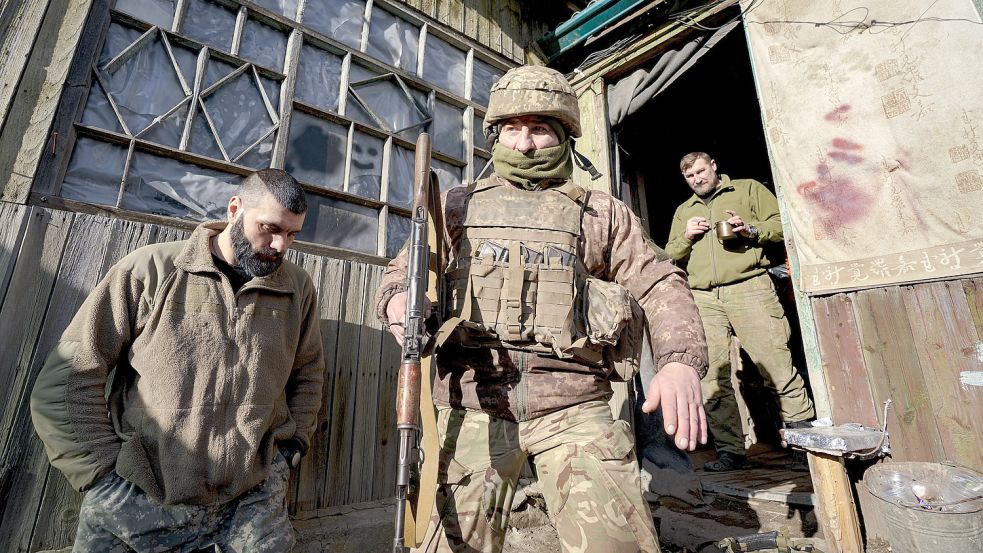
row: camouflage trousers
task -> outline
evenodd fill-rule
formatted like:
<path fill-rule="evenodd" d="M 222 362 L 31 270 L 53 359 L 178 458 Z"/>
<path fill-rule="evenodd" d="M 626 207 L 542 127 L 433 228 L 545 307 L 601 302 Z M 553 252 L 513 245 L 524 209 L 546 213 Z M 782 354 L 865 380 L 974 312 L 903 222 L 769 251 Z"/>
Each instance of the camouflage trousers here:
<path fill-rule="evenodd" d="M 626 422 L 613 420 L 608 403 L 592 400 L 531 421 L 515 423 L 478 412 L 449 408 L 439 409 L 438 430 L 442 446 L 439 482 L 435 510 L 423 544 L 417 551 L 439 552 L 497 553 L 502 550 L 511 506 L 520 470 L 529 458 L 534 463 L 550 515 L 558 531 L 563 552 L 656 553 L 660 551 L 651 513 L 642 495 L 631 430 Z"/>
<path fill-rule="evenodd" d="M 286 493 L 290 467 L 278 453 L 268 478 L 235 501 L 217 506 L 163 505 L 155 501 L 139 488 L 112 472 L 102 478 L 87 492 L 82 502 L 73 552 L 99 553 L 148 552 L 280 552 L 289 551 L 295 542 L 286 507 Z"/>
<path fill-rule="evenodd" d="M 730 356 L 731 336 L 736 335 L 745 351 L 758 369 L 766 385 L 778 400 L 783 422 L 805 421 L 815 417 L 814 408 L 806 390 L 804 381 L 793 364 L 789 349 L 790 327 L 771 280 L 767 273 L 735 284 L 717 287 L 711 290 L 692 290 L 703 322 L 709 350 L 709 369 L 701 384 L 708 422 L 718 451 L 745 455 L 745 443 L 740 416 L 731 379 L 731 361 Z"/>

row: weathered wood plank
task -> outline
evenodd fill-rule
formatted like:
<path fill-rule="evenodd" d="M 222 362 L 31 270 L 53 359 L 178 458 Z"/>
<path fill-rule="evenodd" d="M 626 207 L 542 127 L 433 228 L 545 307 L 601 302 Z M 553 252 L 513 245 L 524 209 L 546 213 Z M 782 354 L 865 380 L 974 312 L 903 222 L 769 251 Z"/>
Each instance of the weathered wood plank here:
<path fill-rule="evenodd" d="M 873 426 L 877 424 L 877 417 L 868 381 L 851 298 L 843 294 L 817 299 L 813 305 L 822 363 L 832 404 L 832 417 L 835 424 L 858 422 Z"/>
<path fill-rule="evenodd" d="M 329 472 L 329 454 L 337 447 L 328 440 L 330 433 L 334 403 L 333 392 L 338 370 L 335 356 L 338 349 L 340 320 L 344 304 L 344 299 L 348 284 L 347 279 L 346 263 L 341 260 L 325 258 L 319 285 L 320 294 L 319 303 L 321 314 L 321 330 L 326 362 L 326 368 L 322 400 L 322 408 L 319 414 L 318 432 L 315 434 L 309 459 L 309 464 L 314 474 L 313 486 L 317 492 L 317 508 L 327 507 L 331 487 L 339 485 L 337 475 Z"/>
<path fill-rule="evenodd" d="M 353 435 L 353 460 L 349 503 L 362 502 L 378 498 L 372 497 L 374 480 L 378 477 L 379 462 L 376 452 L 377 437 L 375 421 L 379 414 L 379 381 L 381 373 L 380 366 L 382 343 L 382 326 L 374 315 L 372 307 L 373 299 L 380 282 L 383 268 L 366 266 L 366 282 L 363 298 L 363 321 L 359 338 L 357 376 L 358 387 L 355 403 L 355 425 Z"/>
<path fill-rule="evenodd" d="M 365 278 L 365 265 L 354 263 L 348 263 L 345 278 L 349 286 L 345 292 L 340 320 L 339 335 L 339 345 L 336 354 L 337 375 L 333 392 L 329 444 L 330 442 L 328 474 L 334 479 L 329 485 L 327 498 L 329 506 L 343 505 L 348 501 L 352 463 L 352 451 L 355 408 L 354 404 L 358 386 L 357 377 L 357 364 L 360 330 L 363 319 L 363 309 Z"/>
<path fill-rule="evenodd" d="M 952 281 L 923 284 L 905 288 L 905 303 L 911 322 L 916 349 L 924 372 L 932 407 L 942 442 L 945 458 L 978 470 L 983 469 L 983 431 L 978 423 L 983 405 L 983 389 L 976 386 L 961 386 L 960 373 L 981 371 L 981 362 L 977 354 L 979 338 L 961 283 Z"/>
<path fill-rule="evenodd" d="M 914 342 L 913 334 L 899 286 L 860 291 L 854 294 L 859 334 L 875 402 L 879 407 L 887 399 L 893 400 L 887 421 L 894 459 L 909 461 L 936 461 L 943 446 L 933 416 L 927 387 Z"/>
<path fill-rule="evenodd" d="M 486 46 L 491 47 L 490 16 L 490 0 L 477 0 L 475 10 L 475 15 L 477 19 L 477 35 L 475 35 L 478 42 Z"/>
<path fill-rule="evenodd" d="M 373 484 L 373 497 L 382 498 L 391 496 L 394 492 L 398 445 L 395 417 L 397 379 L 401 356 L 401 349 L 391 335 L 384 329 L 382 339 L 382 349 L 380 361 L 381 376 L 379 381 L 378 404 L 378 413 L 376 417 L 376 454 L 378 475 Z"/>
<path fill-rule="evenodd" d="M 2 466 L 12 467 L 6 497 L 17 501 L 4 500 L 2 518 L 0 522 L 0 549 L 6 551 L 29 550 L 39 506 L 49 478 L 64 480 L 60 473 L 50 469 L 40 441 L 36 436 L 30 419 L 29 396 L 38 372 L 46 356 L 74 315 L 80 305 L 100 278 L 100 269 L 106 256 L 112 227 L 108 219 L 88 216 L 79 216 L 74 218 L 58 272 L 58 285 L 54 287 L 42 330 L 23 383 L 18 388 L 15 416 L 12 421 L 10 443 L 16 445 L 3 450 Z"/>
<path fill-rule="evenodd" d="M 0 202 L 0 219 L 6 223 L 0 227 L 0 306 L 3 303 L 14 266 L 16 262 L 19 250 L 19 246 L 26 228 L 31 209 L 22 205 L 4 202 Z"/>
<path fill-rule="evenodd" d="M 313 465 L 310 461 L 310 454 L 314 451 L 309 451 L 298 468 L 292 471 L 288 493 L 288 506 L 291 513 L 307 510 L 313 510 L 317 508 L 317 502 L 318 490 L 314 483 Z M 289 258 L 308 273 L 316 286 L 320 282 L 323 259 L 317 256 L 289 250 L 288 254 Z M 312 436 L 312 450 L 313 448 L 313 441 L 319 433 L 315 426 L 315 436 Z M 319 412 L 318 417 L 322 416 L 323 408 Z"/>
<path fill-rule="evenodd" d="M 478 34 L 478 4 L 479 0 L 464 0 L 463 4 L 464 18 L 463 33 L 467 36 L 477 40 Z"/>
<path fill-rule="evenodd" d="M 48 5 L 48 1 L 19 1 L 6 4 L 0 13 L 4 20 L 0 25 L 0 76 L 0 128 L 5 119 L 16 91 L 18 83 L 25 69 L 45 12 Z"/>
<path fill-rule="evenodd" d="M 439 4 L 446 5 L 447 15 L 446 24 L 455 30 L 461 32 L 464 30 L 465 14 L 465 7 L 462 0 L 438 0 Z"/>
<path fill-rule="evenodd" d="M 92 0 L 51 0 L 50 5 L 31 51 L 29 60 L 17 86 L 17 102 L 13 104 L 4 121 L 0 141 L 5 147 L 0 150 L 0 199 L 22 203 L 26 201 L 35 174 L 48 144 L 49 132 L 64 89 L 71 64 L 82 36 Z"/>
<path fill-rule="evenodd" d="M 505 11 L 506 3 L 501 0 L 487 0 L 487 7 L 488 35 L 489 47 L 498 53 L 503 53 L 502 26 L 502 15 Z"/>

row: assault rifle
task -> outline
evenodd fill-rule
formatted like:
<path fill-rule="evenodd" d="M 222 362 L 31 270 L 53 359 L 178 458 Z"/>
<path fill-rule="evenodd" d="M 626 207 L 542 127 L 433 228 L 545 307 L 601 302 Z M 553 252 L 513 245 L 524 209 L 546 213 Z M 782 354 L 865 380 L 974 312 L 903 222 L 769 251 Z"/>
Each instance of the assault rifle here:
<path fill-rule="evenodd" d="M 407 299 L 404 327 L 405 331 L 399 375 L 396 401 L 398 440 L 398 463 L 396 475 L 396 503 L 394 553 L 407 553 L 410 547 L 417 547 L 422 543 L 435 500 L 439 447 L 436 434 L 436 416 L 431 394 L 430 356 L 425 351 L 427 333 L 425 325 L 426 297 L 436 302 L 441 281 L 442 233 L 442 213 L 436 176 L 430 169 L 431 142 L 428 134 L 422 132 L 416 143 L 411 229 L 408 247 L 408 261 L 406 285 Z"/>

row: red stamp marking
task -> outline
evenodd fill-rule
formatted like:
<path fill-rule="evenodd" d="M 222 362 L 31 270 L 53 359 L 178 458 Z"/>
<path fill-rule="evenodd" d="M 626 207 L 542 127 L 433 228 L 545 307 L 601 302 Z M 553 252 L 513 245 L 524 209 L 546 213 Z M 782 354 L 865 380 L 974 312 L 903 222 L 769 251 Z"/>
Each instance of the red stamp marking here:
<path fill-rule="evenodd" d="M 841 161 L 849 164 L 854 165 L 858 164 L 864 161 L 863 157 L 847 153 L 845 152 L 833 151 L 828 153 L 829 158 L 837 161 Z"/>
<path fill-rule="evenodd" d="M 833 138 L 832 143 L 833 147 L 843 150 L 861 150 L 864 148 L 862 145 L 843 138 Z"/>
<path fill-rule="evenodd" d="M 843 104 L 841 105 L 825 115 L 825 120 L 832 122 L 841 123 L 846 121 L 848 117 L 847 113 L 851 110 L 851 106 L 847 104 Z"/>

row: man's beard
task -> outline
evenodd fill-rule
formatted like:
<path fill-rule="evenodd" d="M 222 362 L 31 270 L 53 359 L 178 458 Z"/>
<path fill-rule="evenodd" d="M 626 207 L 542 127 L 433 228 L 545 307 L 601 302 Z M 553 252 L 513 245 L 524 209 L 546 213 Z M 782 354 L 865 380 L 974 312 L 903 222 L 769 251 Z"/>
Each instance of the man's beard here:
<path fill-rule="evenodd" d="M 245 235 L 243 217 L 239 216 L 230 228 L 230 238 L 234 250 L 236 262 L 239 268 L 248 275 L 254 277 L 261 277 L 269 275 L 278 269 L 282 262 L 282 254 L 271 248 L 254 249 Z M 264 256 L 276 258 L 269 260 L 262 259 L 258 256 Z"/>

